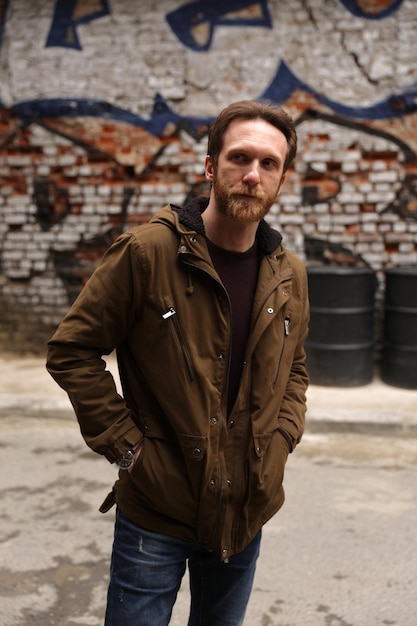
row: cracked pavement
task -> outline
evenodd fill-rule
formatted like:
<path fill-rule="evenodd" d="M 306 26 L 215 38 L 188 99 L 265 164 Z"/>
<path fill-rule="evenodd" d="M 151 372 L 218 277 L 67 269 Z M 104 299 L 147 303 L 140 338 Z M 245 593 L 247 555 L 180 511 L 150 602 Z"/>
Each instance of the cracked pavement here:
<path fill-rule="evenodd" d="M 245 625 L 252 626 L 409 626 L 415 622 L 417 554 L 415 523 L 417 516 L 417 438 L 327 432 L 308 433 L 288 462 L 285 482 L 288 499 L 282 510 L 266 525 L 254 587 Z M 116 469 L 89 450 L 82 441 L 75 419 L 3 415 L 0 419 L 1 474 L 0 583 L 1 623 L 5 626 L 100 626 L 103 621 L 113 527 L 113 512 L 102 516 L 97 510 L 116 476 Z M 172 626 L 184 626 L 187 621 L 189 595 L 185 577 L 171 621 Z"/>

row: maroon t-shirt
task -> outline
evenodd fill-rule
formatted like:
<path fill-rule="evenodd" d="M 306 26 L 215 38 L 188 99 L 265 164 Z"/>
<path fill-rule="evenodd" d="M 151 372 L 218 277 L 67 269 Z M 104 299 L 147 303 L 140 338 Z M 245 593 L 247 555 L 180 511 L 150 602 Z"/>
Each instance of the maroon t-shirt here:
<path fill-rule="evenodd" d="M 253 300 L 257 284 L 259 267 L 259 256 L 257 242 L 248 250 L 242 253 L 225 250 L 208 241 L 208 247 L 214 266 L 221 279 L 228 294 L 231 306 L 232 332 L 231 359 L 229 373 L 228 402 L 228 412 L 230 413 L 237 395 L 243 364 L 246 345 L 250 329 L 250 324 Z"/>

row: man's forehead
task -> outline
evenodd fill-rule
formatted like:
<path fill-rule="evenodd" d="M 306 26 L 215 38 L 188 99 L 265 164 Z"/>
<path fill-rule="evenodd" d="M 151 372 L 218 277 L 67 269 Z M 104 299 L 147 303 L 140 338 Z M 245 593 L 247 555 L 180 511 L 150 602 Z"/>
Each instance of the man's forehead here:
<path fill-rule="evenodd" d="M 253 119 L 249 119 L 237 118 L 231 122 L 224 133 L 223 142 L 223 149 L 229 150 L 235 147 L 241 147 L 264 146 L 276 152 L 280 153 L 287 150 L 287 141 L 285 135 L 277 128 L 265 120 L 259 118 Z"/>

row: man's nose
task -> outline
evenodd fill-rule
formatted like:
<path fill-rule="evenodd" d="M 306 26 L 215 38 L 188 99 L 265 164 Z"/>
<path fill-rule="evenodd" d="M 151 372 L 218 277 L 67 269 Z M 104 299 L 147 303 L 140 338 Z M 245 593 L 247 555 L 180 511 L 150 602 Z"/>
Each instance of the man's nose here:
<path fill-rule="evenodd" d="M 252 161 L 248 167 L 243 178 L 243 182 L 247 184 L 252 186 L 258 184 L 260 181 L 260 165 L 258 161 Z"/>

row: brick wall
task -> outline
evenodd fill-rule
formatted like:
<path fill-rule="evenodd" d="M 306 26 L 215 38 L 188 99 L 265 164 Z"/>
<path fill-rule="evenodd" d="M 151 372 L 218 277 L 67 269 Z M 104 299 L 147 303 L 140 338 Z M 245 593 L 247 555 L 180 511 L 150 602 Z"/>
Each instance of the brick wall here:
<path fill-rule="evenodd" d="M 157 2 L 74 2 L 70 14 L 61 0 L 34 9 L 30 0 L 16 0 L 0 5 L 1 47 L 0 72 L 0 349 L 39 352 L 117 233 L 145 221 L 166 202 L 181 204 L 189 197 L 207 192 L 203 174 L 207 127 L 220 108 L 240 98 L 268 98 L 283 106 L 295 118 L 299 136 L 299 156 L 277 204 L 273 206 L 268 220 L 283 233 L 285 244 L 311 263 L 370 265 L 379 275 L 378 308 L 382 303 L 385 267 L 417 264 L 417 78 L 414 36 L 417 26 L 417 4 L 411 0 L 371 2 L 351 0 L 320 2 L 247 2 L 199 3 Z"/>

